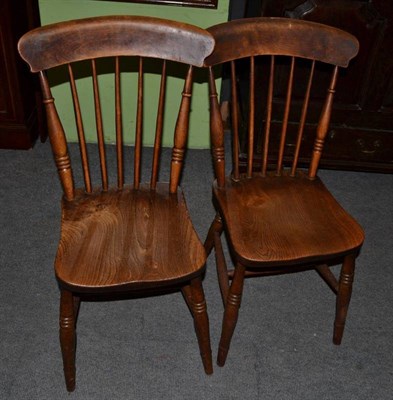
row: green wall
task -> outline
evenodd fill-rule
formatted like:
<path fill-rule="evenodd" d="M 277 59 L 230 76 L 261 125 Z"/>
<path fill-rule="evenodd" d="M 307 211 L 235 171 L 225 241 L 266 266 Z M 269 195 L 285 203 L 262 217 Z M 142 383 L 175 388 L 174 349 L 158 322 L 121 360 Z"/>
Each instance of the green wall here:
<path fill-rule="evenodd" d="M 187 22 L 205 28 L 227 20 L 229 0 L 219 0 L 219 7 L 215 10 L 189 7 L 165 6 L 95 0 L 39 0 L 41 20 L 42 25 L 72 19 L 106 15 L 146 15 Z M 198 69 L 196 81 L 193 88 L 193 96 L 190 126 L 189 146 L 195 148 L 205 148 L 209 147 L 208 91 L 206 81 L 206 71 Z M 143 139 L 145 145 L 152 145 L 154 140 L 155 122 L 155 112 L 158 99 L 159 77 L 153 74 L 146 74 L 144 78 L 145 90 L 145 105 Z M 129 144 L 134 142 L 136 100 L 135 95 L 131 95 L 136 86 L 136 75 L 123 73 L 122 80 L 123 105 L 131 112 L 123 118 L 124 141 Z M 178 78 L 169 78 L 167 89 L 167 106 L 169 110 L 165 117 L 164 135 L 163 142 L 164 146 L 171 146 L 173 127 L 178 106 L 179 95 L 182 90 L 182 80 Z M 62 111 L 60 115 L 69 140 L 76 141 L 77 137 L 71 101 L 66 101 L 66 95 L 69 90 L 69 83 L 59 83 L 53 89 L 54 98 Z M 84 121 L 86 137 L 89 142 L 96 142 L 93 99 L 90 94 L 91 81 L 83 78 L 78 87 L 81 103 L 85 105 L 89 111 L 84 116 Z M 114 84 L 112 76 L 105 75 L 100 78 L 101 101 L 113 103 Z M 114 104 L 103 116 L 106 143 L 113 143 L 115 139 L 114 128 Z M 171 101 L 175 97 L 176 102 Z M 149 115 L 151 108 L 153 113 Z"/>

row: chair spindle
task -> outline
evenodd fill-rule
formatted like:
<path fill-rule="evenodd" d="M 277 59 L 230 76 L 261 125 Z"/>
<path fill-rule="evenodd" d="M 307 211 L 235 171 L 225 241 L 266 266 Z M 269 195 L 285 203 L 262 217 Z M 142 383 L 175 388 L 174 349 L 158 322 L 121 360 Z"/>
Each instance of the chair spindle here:
<path fill-rule="evenodd" d="M 176 124 L 174 138 L 174 144 L 172 152 L 170 179 L 169 189 L 170 193 L 176 193 L 179 183 L 181 170 L 183 163 L 189 123 L 189 114 L 191 102 L 192 85 L 193 77 L 193 68 L 191 65 L 188 70 L 184 86 L 180 108 Z"/>
<path fill-rule="evenodd" d="M 275 59 L 273 55 L 271 57 L 270 68 L 269 81 L 267 97 L 266 120 L 265 124 L 264 141 L 263 151 L 262 166 L 262 176 L 266 176 L 267 167 L 268 159 L 268 155 L 270 132 L 272 112 L 272 106 L 274 85 L 274 81 Z"/>
<path fill-rule="evenodd" d="M 96 121 L 97 137 L 99 149 L 99 153 L 101 169 L 102 187 L 103 191 L 108 191 L 108 181 L 106 161 L 105 147 L 101 106 L 100 100 L 99 89 L 97 74 L 96 63 L 94 59 L 92 59 L 91 62 L 92 69 L 93 87 L 94 94 L 95 114 Z"/>
<path fill-rule="evenodd" d="M 116 142 L 117 164 L 117 172 L 118 188 L 122 190 L 124 183 L 123 148 L 122 125 L 121 99 L 121 88 L 120 65 L 120 61 L 119 57 L 115 57 L 115 114 L 116 136 Z"/>
<path fill-rule="evenodd" d="M 284 154 L 287 131 L 288 121 L 290 109 L 292 95 L 293 81 L 295 61 L 295 57 L 291 57 L 291 64 L 286 97 L 285 107 L 281 133 L 278 158 L 276 175 L 281 175 L 283 166 L 283 158 Z"/>
<path fill-rule="evenodd" d="M 249 127 L 248 134 L 249 132 L 248 141 L 248 156 L 247 175 L 248 179 L 252 177 L 252 173 L 254 150 L 254 134 L 255 128 L 254 130 L 255 114 L 255 60 L 252 55 L 250 58 L 250 73 L 249 96 Z"/>
<path fill-rule="evenodd" d="M 82 164 L 84 180 L 85 185 L 85 189 L 87 193 L 91 193 L 92 191 L 91 181 L 86 143 L 82 117 L 80 106 L 79 98 L 76 85 L 72 67 L 71 64 L 68 64 L 68 71 L 70 84 L 72 95 L 73 106 L 74 110 L 78 137 Z"/>
<path fill-rule="evenodd" d="M 291 170 L 290 176 L 295 177 L 298 162 L 300 149 L 303 136 L 304 129 L 308 108 L 309 102 L 312 83 L 313 79 L 315 64 L 315 60 L 313 60 L 312 63 L 309 76 L 307 87 L 303 103 L 297 136 L 292 167 Z"/>
<path fill-rule="evenodd" d="M 160 154 L 161 148 L 163 129 L 163 121 L 165 101 L 166 85 L 166 60 L 163 60 L 161 79 L 160 88 L 158 110 L 157 109 L 156 127 L 154 148 L 152 169 L 151 182 L 151 189 L 155 189 L 158 178 L 158 174 Z"/>
<path fill-rule="evenodd" d="M 239 135 L 238 98 L 237 89 L 236 72 L 236 68 L 235 61 L 231 61 L 231 110 L 232 124 L 233 146 L 233 180 L 239 180 Z"/>
<path fill-rule="evenodd" d="M 138 79 L 138 89 L 137 108 L 136 127 L 134 155 L 134 188 L 138 190 L 140 182 L 141 159 L 142 137 L 143 111 L 143 58 L 141 57 L 139 58 Z"/>

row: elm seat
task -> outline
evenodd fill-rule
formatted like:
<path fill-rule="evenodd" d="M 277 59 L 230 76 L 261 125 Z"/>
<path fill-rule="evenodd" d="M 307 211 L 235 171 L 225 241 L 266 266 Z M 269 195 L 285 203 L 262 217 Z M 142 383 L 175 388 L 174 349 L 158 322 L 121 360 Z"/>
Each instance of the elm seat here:
<path fill-rule="evenodd" d="M 128 290 L 134 288 L 175 284 L 184 279 L 191 279 L 199 274 L 205 263 L 205 251 L 194 229 L 187 210 L 182 190 L 179 188 L 177 194 L 169 194 L 168 184 L 158 183 L 155 191 L 151 191 L 148 185 L 141 185 L 139 191 L 127 186 L 123 190 L 111 189 L 106 192 L 97 191 L 87 195 L 82 189 L 76 193 L 75 199 L 71 202 L 63 200 L 62 225 L 60 242 L 55 264 L 56 276 L 65 287 L 81 291 Z"/>
<path fill-rule="evenodd" d="M 362 228 L 341 206 L 326 188 L 319 178 L 311 181 L 303 174 L 299 173 L 299 177 L 295 178 L 288 176 L 277 177 L 273 175 L 265 177 L 256 175 L 249 179 L 242 179 L 237 182 L 228 177 L 225 182 L 225 190 L 220 189 L 215 181 L 213 190 L 218 209 L 225 222 L 234 251 L 242 262 L 248 265 L 257 265 L 262 262 L 264 266 L 273 265 L 306 263 L 316 261 L 321 257 L 332 258 L 344 255 L 359 247 L 362 243 Z"/>

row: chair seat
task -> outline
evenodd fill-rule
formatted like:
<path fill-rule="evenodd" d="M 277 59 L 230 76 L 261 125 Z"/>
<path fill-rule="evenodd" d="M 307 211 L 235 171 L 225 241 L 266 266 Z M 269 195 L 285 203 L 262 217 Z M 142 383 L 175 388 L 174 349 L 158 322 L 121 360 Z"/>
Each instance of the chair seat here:
<path fill-rule="evenodd" d="M 171 195 L 167 184 L 158 184 L 156 191 L 150 190 L 149 185 L 142 185 L 138 191 L 129 187 L 122 190 L 112 189 L 106 192 L 95 192 L 89 195 L 82 191 L 77 192 L 76 199 L 71 202 L 63 200 L 61 237 L 55 264 L 56 274 L 61 283 L 77 291 L 97 291 L 110 289 L 117 290 L 172 284 L 189 279 L 199 274 L 205 263 L 206 257 L 204 249 L 191 223 L 181 189 L 177 193 Z"/>
<path fill-rule="evenodd" d="M 249 179 L 245 178 L 237 182 L 227 177 L 225 189 L 219 188 L 214 183 L 214 194 L 234 251 L 238 259 L 247 266 L 253 266 L 253 264 L 286 265 L 317 261 L 324 257 L 340 256 L 360 247 L 364 239 L 363 229 L 337 202 L 319 179 L 311 180 L 303 174 L 295 178 L 288 176 L 255 176 Z"/>

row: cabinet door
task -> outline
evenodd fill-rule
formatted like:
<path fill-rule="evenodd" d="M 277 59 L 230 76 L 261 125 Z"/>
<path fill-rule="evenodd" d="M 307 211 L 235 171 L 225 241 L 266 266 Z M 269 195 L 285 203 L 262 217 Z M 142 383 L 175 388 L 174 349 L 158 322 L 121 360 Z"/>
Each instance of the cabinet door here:
<path fill-rule="evenodd" d="M 15 66 L 12 59 L 9 54 L 12 52 L 12 44 L 9 39 L 10 34 L 8 25 L 5 14 L 6 10 L 6 4 L 2 3 L 0 7 L 0 123 L 11 122 L 15 121 L 15 111 L 13 105 L 13 101 L 10 90 L 15 82 L 13 80 L 10 71 L 14 70 Z"/>
<path fill-rule="evenodd" d="M 27 65 L 21 59 L 17 51 L 17 41 L 26 32 L 39 24 L 38 13 L 38 0 L 15 1 L 11 0 L 0 0 L 0 6 L 0 148 L 17 148 L 26 149 L 32 147 L 38 135 L 39 128 L 37 108 L 38 91 L 36 78 L 29 71 Z"/>
<path fill-rule="evenodd" d="M 339 85 L 335 98 L 335 107 L 332 116 L 331 128 L 326 141 L 321 166 L 327 167 L 348 169 L 393 172 L 393 5 L 392 1 L 384 0 L 263 0 L 257 1 L 249 0 L 248 16 L 270 16 L 302 19 L 326 24 L 346 30 L 358 38 L 360 45 L 359 55 L 353 60 L 348 68 L 340 72 Z M 284 99 L 286 87 L 285 71 L 283 70 L 276 84 L 275 101 L 278 107 Z M 317 107 L 322 88 L 315 87 L 313 91 L 313 102 Z M 317 123 L 316 109 L 312 108 L 310 116 L 313 126 Z M 313 143 L 307 143 L 307 131 L 304 147 L 310 147 Z M 287 147 L 288 155 L 292 151 L 290 142 Z M 302 66 L 299 66 L 298 76 L 302 76 Z M 328 73 L 321 68 L 317 73 L 322 74 Z M 294 96 L 296 108 L 296 81 Z M 263 97 L 258 102 L 263 106 Z M 289 136 L 295 133 L 289 131 Z M 309 125 L 310 130 L 314 127 Z"/>

